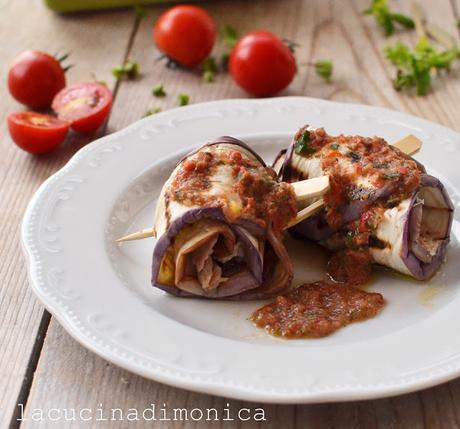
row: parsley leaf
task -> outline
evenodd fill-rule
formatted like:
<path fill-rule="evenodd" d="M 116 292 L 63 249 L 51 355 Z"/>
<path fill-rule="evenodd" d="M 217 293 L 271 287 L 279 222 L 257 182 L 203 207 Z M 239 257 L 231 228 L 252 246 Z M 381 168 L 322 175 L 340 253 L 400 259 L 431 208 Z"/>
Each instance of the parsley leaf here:
<path fill-rule="evenodd" d="M 407 88 L 415 88 L 417 95 L 426 95 L 431 88 L 432 70 L 444 70 L 449 71 L 453 61 L 458 57 L 459 53 L 458 48 L 449 49 L 444 51 L 439 51 L 430 43 L 426 37 L 422 37 L 416 45 L 413 51 L 407 46 L 401 43 L 385 47 L 385 54 L 387 58 L 397 69 L 396 77 L 393 81 L 394 86 L 397 91 Z"/>
<path fill-rule="evenodd" d="M 385 180 L 395 180 L 399 179 L 400 175 L 398 172 L 390 172 L 382 174 L 381 178 Z"/>
<path fill-rule="evenodd" d="M 202 77 L 205 82 L 213 82 L 215 77 L 215 75 L 218 71 L 218 68 L 215 60 L 214 57 L 209 57 L 203 62 L 202 66 L 202 70 L 203 72 Z"/>
<path fill-rule="evenodd" d="M 210 71 L 204 71 L 202 76 L 203 80 L 204 81 L 209 83 L 214 81 L 215 77 L 215 73 L 214 73 Z"/>
<path fill-rule="evenodd" d="M 232 26 L 228 25 L 224 25 L 221 29 L 221 34 L 223 41 L 224 46 L 226 47 L 226 52 L 223 53 L 221 59 L 221 66 L 224 71 L 228 71 L 228 63 L 230 55 L 230 52 L 238 42 L 238 34 L 236 30 Z"/>
<path fill-rule="evenodd" d="M 134 62 L 128 61 L 127 61 L 121 65 L 119 65 L 112 69 L 112 73 L 115 78 L 120 79 L 126 78 L 127 79 L 132 79 L 136 78 L 139 74 L 140 73 L 140 69 L 139 64 Z"/>
<path fill-rule="evenodd" d="M 296 140 L 294 144 L 294 149 L 296 154 L 310 154 L 314 153 L 314 149 L 310 147 L 309 143 L 310 139 L 310 133 L 308 130 L 304 130 L 300 136 Z"/>
<path fill-rule="evenodd" d="M 157 107 L 158 108 L 153 108 L 146 111 L 143 116 L 144 117 L 150 116 L 158 113 L 161 112 L 161 108 Z"/>
<path fill-rule="evenodd" d="M 229 25 L 224 25 L 221 30 L 224 45 L 228 48 L 232 49 L 236 44 L 238 40 L 238 36 L 237 32 L 234 28 Z"/>
<path fill-rule="evenodd" d="M 355 241 L 355 233 L 352 231 L 348 230 L 345 234 L 344 239 L 346 247 L 356 250 L 358 247 Z"/>
<path fill-rule="evenodd" d="M 179 94 L 178 98 L 178 102 L 179 106 L 184 106 L 189 104 L 189 100 L 190 98 L 188 94 Z"/>
<path fill-rule="evenodd" d="M 393 34 L 395 30 L 395 23 L 405 28 L 410 29 L 414 29 L 415 25 L 414 21 L 409 17 L 401 14 L 392 12 L 389 8 L 387 4 L 387 0 L 373 0 L 370 6 L 365 10 L 363 12 L 364 15 L 370 15 L 374 16 L 375 20 L 382 28 L 384 32 L 385 36 L 389 36 Z"/>
<path fill-rule="evenodd" d="M 152 90 L 152 95 L 156 97 L 163 97 L 167 95 L 162 84 L 157 84 Z"/>
<path fill-rule="evenodd" d="M 405 15 L 397 13 L 391 13 L 391 19 L 395 22 L 407 29 L 413 29 L 415 28 L 415 24 L 413 20 L 409 17 Z"/>
<path fill-rule="evenodd" d="M 328 60 L 321 60 L 314 63 L 315 70 L 317 74 L 318 75 L 323 78 L 326 82 L 330 83 L 331 82 L 331 78 L 333 71 L 333 65 L 332 61 Z"/>

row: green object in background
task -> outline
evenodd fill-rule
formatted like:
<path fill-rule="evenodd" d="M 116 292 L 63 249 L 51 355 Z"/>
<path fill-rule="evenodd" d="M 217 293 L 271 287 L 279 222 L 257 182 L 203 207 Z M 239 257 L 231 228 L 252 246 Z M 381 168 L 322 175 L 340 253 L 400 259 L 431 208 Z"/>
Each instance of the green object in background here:
<path fill-rule="evenodd" d="M 104 9 L 126 7 L 133 7 L 137 5 L 143 5 L 163 3 L 172 3 L 175 1 L 167 0 L 115 0 L 44 0 L 45 4 L 51 9 L 57 12 L 62 13 Z"/>

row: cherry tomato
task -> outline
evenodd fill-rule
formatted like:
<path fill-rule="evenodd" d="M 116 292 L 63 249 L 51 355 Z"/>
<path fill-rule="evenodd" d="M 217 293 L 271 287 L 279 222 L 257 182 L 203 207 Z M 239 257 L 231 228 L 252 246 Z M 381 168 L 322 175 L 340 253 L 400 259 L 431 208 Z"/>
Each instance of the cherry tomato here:
<path fill-rule="evenodd" d="M 290 49 L 275 35 L 267 31 L 256 31 L 248 34 L 241 39 L 234 48 L 231 54 L 229 62 L 229 67 L 232 77 L 241 88 L 254 95 L 260 97 L 273 95 L 286 88 L 293 79 L 297 69 L 295 59 Z"/>
<path fill-rule="evenodd" d="M 58 61 L 51 56 L 45 53 L 37 51 L 25 51 L 14 62 L 11 67 L 8 74 L 8 85 L 10 93 L 17 101 L 35 109 L 49 108 L 54 97 L 65 85 L 66 81 L 64 71 Z"/>
<path fill-rule="evenodd" d="M 69 123 L 49 115 L 33 112 L 15 112 L 8 115 L 8 126 L 10 134 L 13 140 L 19 147 L 28 152 L 35 154 L 47 153 L 63 142 L 69 129 Z"/>
<path fill-rule="evenodd" d="M 182 65 L 186 67 L 193 67 L 198 65 L 206 59 L 213 48 L 216 32 L 214 23 L 212 19 L 205 10 L 197 6 L 187 5 L 181 5 L 170 9 L 160 16 L 155 25 L 153 31 L 153 38 L 157 47 L 168 56 Z"/>
<path fill-rule="evenodd" d="M 96 83 L 80 83 L 65 88 L 56 95 L 52 103 L 52 108 L 61 120 L 70 122 L 73 130 L 80 133 L 93 133 L 104 123 L 110 111 L 112 103 L 112 93 L 106 86 Z"/>

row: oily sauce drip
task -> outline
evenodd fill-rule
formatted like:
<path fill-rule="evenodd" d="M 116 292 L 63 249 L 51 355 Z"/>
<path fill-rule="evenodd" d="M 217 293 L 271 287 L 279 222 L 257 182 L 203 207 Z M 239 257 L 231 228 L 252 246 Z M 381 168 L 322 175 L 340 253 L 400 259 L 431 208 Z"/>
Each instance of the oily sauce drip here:
<path fill-rule="evenodd" d="M 357 286 L 365 284 L 370 281 L 372 273 L 372 265 L 373 259 L 369 252 L 365 249 L 354 250 L 350 249 L 347 249 L 337 252 L 332 255 L 328 262 L 327 269 L 327 275 L 334 281 L 342 284 L 345 286 Z"/>

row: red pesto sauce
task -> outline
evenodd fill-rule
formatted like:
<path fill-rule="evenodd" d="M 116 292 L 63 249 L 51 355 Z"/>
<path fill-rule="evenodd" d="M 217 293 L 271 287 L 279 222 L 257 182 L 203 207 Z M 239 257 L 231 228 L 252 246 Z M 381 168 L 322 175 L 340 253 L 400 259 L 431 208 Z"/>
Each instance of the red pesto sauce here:
<path fill-rule="evenodd" d="M 372 272 L 372 257 L 369 252 L 365 249 L 354 250 L 350 249 L 345 249 L 345 250 L 334 253 L 328 262 L 327 269 L 328 276 L 336 282 L 338 282 L 345 286 L 356 286 L 365 284 L 370 281 Z"/>
<path fill-rule="evenodd" d="M 277 297 L 275 301 L 256 310 L 250 318 L 258 327 L 263 328 L 272 335 L 283 337 L 287 339 L 300 338 L 318 338 L 326 336 L 341 328 L 353 322 L 365 320 L 374 317 L 384 305 L 384 300 L 382 295 L 378 293 L 371 293 L 349 286 L 320 282 L 303 285 L 288 293 Z"/>
<path fill-rule="evenodd" d="M 403 200 L 411 196 L 420 185 L 421 171 L 416 162 L 398 149 L 389 145 L 384 139 L 377 137 L 348 136 L 340 135 L 336 137 L 328 135 L 324 129 L 309 130 L 305 127 L 298 131 L 295 137 L 295 150 L 298 155 L 308 157 L 320 157 L 323 171 L 330 177 L 330 189 L 325 195 L 325 219 L 331 229 L 340 233 L 346 248 L 334 254 L 328 264 L 328 274 L 335 281 L 353 285 L 363 284 L 369 282 L 373 260 L 368 249 L 372 239 L 386 209 L 396 206 Z M 384 187 L 388 188 L 388 197 L 381 198 L 364 208 L 359 219 L 344 226 L 343 217 L 344 207 L 358 200 L 365 202 L 369 197 L 359 186 L 358 181 L 363 178 L 375 190 Z"/>
<path fill-rule="evenodd" d="M 409 197 L 420 184 L 421 172 L 416 162 L 397 149 L 390 146 L 381 138 L 366 138 L 358 136 L 330 136 L 322 129 L 310 131 L 303 127 L 295 136 L 295 149 L 297 154 L 308 157 L 320 156 L 323 170 L 330 176 L 330 189 L 324 197 L 325 203 L 325 219 L 332 229 L 343 234 L 345 248 L 333 254 L 328 264 L 328 275 L 334 282 L 320 282 L 305 284 L 286 294 L 277 297 L 273 303 L 263 306 L 252 314 L 251 319 L 257 326 L 266 329 L 270 334 L 287 338 L 317 338 L 325 336 L 353 322 L 365 320 L 377 315 L 385 303 L 382 294 L 365 292 L 352 286 L 368 283 L 372 272 L 372 257 L 368 249 L 373 234 L 380 222 L 386 208 L 394 206 L 404 199 Z M 376 189 L 386 186 L 390 187 L 390 196 L 364 208 L 360 218 L 344 227 L 342 215 L 344 207 L 354 200 L 369 198 L 358 190 L 357 182 L 360 177 L 366 178 L 369 184 Z"/>
<path fill-rule="evenodd" d="M 258 160 L 248 158 L 237 149 L 225 151 L 217 150 L 211 146 L 197 152 L 182 162 L 172 183 L 172 198 L 184 205 L 197 205 L 202 207 L 217 206 L 221 207 L 229 221 L 234 221 L 238 218 L 244 218 L 249 219 L 264 227 L 271 223 L 274 231 L 279 232 L 296 216 L 297 210 L 295 194 L 291 184 L 277 181 L 276 174 L 272 168 L 263 166 Z M 229 206 L 228 195 L 213 195 L 211 199 L 206 193 L 212 186 L 213 175 L 218 167 L 224 165 L 231 166 L 233 182 L 232 191 L 238 195 L 242 204 L 241 211 L 236 218 L 233 212 Z"/>
<path fill-rule="evenodd" d="M 390 197 L 380 203 L 384 206 L 394 206 L 404 199 L 409 197 L 420 184 L 421 172 L 416 162 L 396 148 L 390 145 L 383 139 L 379 137 L 346 136 L 342 135 L 336 136 L 329 136 L 323 128 L 309 131 L 303 127 L 296 133 L 295 140 L 297 142 L 304 137 L 304 143 L 298 147 L 297 154 L 309 157 L 317 155 L 321 156 L 322 168 L 330 177 L 330 189 L 324 197 L 327 223 L 334 229 L 338 229 L 342 224 L 343 206 L 356 199 L 366 199 L 366 195 L 362 195 L 356 185 L 359 176 L 367 179 L 376 189 L 388 185 Z M 340 163 L 340 159 L 345 159 L 347 167 L 346 172 Z M 347 149 L 346 154 L 340 151 L 345 148 Z"/>
<path fill-rule="evenodd" d="M 347 225 L 347 229 L 343 232 L 345 249 L 334 252 L 328 262 L 327 269 L 328 276 L 336 282 L 338 282 L 349 285 L 362 285 L 367 283 L 371 280 L 373 259 L 369 251 L 369 244 L 378 225 L 383 215 L 384 211 L 380 204 L 376 204 L 376 206 L 364 211 L 359 219 Z"/>

